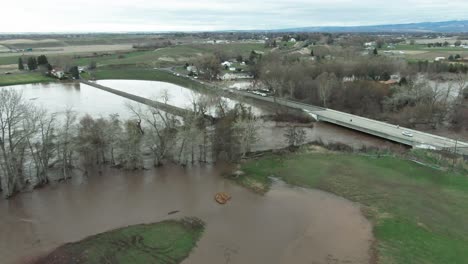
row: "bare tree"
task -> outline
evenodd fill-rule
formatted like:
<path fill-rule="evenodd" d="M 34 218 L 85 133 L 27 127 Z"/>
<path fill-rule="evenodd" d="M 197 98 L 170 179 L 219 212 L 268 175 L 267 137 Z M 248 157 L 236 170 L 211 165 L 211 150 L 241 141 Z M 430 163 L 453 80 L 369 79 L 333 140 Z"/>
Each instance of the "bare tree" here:
<path fill-rule="evenodd" d="M 324 72 L 317 77 L 317 81 L 319 82 L 319 95 L 321 99 L 322 103 L 323 106 L 326 107 L 329 100 L 332 94 L 332 90 L 338 83 L 337 79 L 334 73 L 328 74 L 330 73 Z"/>
<path fill-rule="evenodd" d="M 152 154 L 154 166 L 158 166 L 162 165 L 162 161 L 171 150 L 174 147 L 177 136 L 177 127 L 180 122 L 177 117 L 150 106 L 142 108 L 138 105 L 132 104 L 128 104 L 127 106 L 137 120 L 137 126 L 140 126 L 140 131 L 144 136 L 145 142 Z M 161 96 L 163 102 L 167 104 L 169 100 L 169 96 L 166 90 L 164 91 Z M 141 123 L 144 123 L 144 127 L 141 129 Z"/>
<path fill-rule="evenodd" d="M 253 144 L 258 138 L 258 130 L 257 121 L 255 117 L 249 108 L 248 114 L 240 117 L 234 122 L 233 126 L 239 147 L 241 155 L 241 157 L 245 157 L 246 154 L 250 151 Z"/>
<path fill-rule="evenodd" d="M 284 135 L 285 137 L 286 143 L 291 147 L 296 147 L 304 143 L 306 139 L 306 133 L 304 129 L 296 126 L 292 125 L 288 126 Z"/>
<path fill-rule="evenodd" d="M 200 162 L 206 162 L 207 160 L 208 139 L 207 132 L 207 121 L 205 118 L 209 110 L 209 107 L 212 102 L 211 98 L 207 96 L 198 96 L 192 93 L 191 99 L 192 111 L 186 115 L 183 119 L 182 125 L 178 127 L 178 136 L 177 140 L 179 147 L 178 155 L 174 158 L 177 159 L 179 163 L 184 164 L 190 160 L 193 163 L 197 161 Z"/>
<path fill-rule="evenodd" d="M 70 173 L 73 166 L 73 154 L 76 149 L 75 148 L 74 139 L 76 135 L 76 131 L 75 126 L 76 126 L 77 114 L 73 111 L 71 109 L 67 109 L 64 113 L 63 121 L 61 122 L 60 129 L 58 129 L 57 138 L 57 153 L 58 163 L 60 164 L 62 177 L 64 180 L 70 177 Z"/>
<path fill-rule="evenodd" d="M 8 198 L 21 189 L 24 183 L 24 177 L 23 170 L 25 153 L 27 146 L 27 140 L 35 131 L 29 130 L 25 122 L 30 114 L 29 110 L 31 106 L 25 103 L 22 99 L 22 94 L 12 89 L 0 89 L 0 150 L 1 154 L 0 163 L 0 178 L 3 195 Z"/>
<path fill-rule="evenodd" d="M 141 148 L 142 140 L 143 136 L 135 121 L 131 120 L 127 120 L 124 124 L 123 134 L 121 138 L 120 145 L 120 150 L 119 161 L 122 166 L 126 169 L 130 170 L 139 169 L 143 168 L 143 162 Z"/>
<path fill-rule="evenodd" d="M 54 156 L 56 145 L 56 130 L 55 125 L 56 119 L 55 114 L 48 114 L 46 110 L 42 109 L 38 109 L 37 111 L 31 111 L 28 119 L 29 127 L 37 132 L 27 138 L 30 154 L 35 166 L 35 176 L 37 180 L 37 184 L 41 185 L 49 183 L 49 177 L 48 173 L 51 161 Z"/>
<path fill-rule="evenodd" d="M 458 100 L 462 102 L 463 96 L 464 89 L 467 87 L 467 74 L 458 73 L 457 76 L 456 81 L 459 91 L 458 96 Z"/>
<path fill-rule="evenodd" d="M 122 129 L 121 122 L 116 114 L 114 114 L 109 117 L 109 126 L 106 132 L 107 139 L 109 143 L 110 163 L 113 165 L 117 164 L 116 163 L 116 149 L 118 149 L 118 145 L 120 141 L 120 138 L 122 133 Z"/>
<path fill-rule="evenodd" d="M 61 68 L 63 71 L 67 72 L 73 65 L 73 59 L 69 56 L 58 56 L 51 59 L 52 63 L 51 62 L 52 66 Z"/>
<path fill-rule="evenodd" d="M 198 75 L 202 77 L 203 79 L 211 81 L 216 80 L 221 72 L 221 65 L 219 60 L 216 56 L 210 55 L 212 56 L 204 56 L 200 58 L 199 59 L 196 64 L 198 72 Z"/>

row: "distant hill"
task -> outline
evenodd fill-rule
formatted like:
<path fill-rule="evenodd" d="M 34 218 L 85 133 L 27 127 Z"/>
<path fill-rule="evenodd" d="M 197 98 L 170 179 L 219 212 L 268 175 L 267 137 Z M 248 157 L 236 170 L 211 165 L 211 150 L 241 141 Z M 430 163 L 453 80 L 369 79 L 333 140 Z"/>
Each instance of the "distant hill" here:
<path fill-rule="evenodd" d="M 446 33 L 463 32 L 468 32 L 468 20 L 461 20 L 459 21 L 429 22 L 402 24 L 375 25 L 373 26 L 360 26 L 338 27 L 312 27 L 290 28 L 284 29 L 270 30 L 270 32 L 413 32 L 411 33 L 420 32 Z"/>

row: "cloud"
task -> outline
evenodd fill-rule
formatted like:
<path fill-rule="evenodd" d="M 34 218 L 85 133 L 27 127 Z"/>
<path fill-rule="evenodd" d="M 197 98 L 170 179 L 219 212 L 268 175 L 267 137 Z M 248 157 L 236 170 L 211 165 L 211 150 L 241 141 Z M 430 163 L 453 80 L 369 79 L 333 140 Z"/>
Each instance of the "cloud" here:
<path fill-rule="evenodd" d="M 390 3 L 386 1 L 354 0 L 210 0 L 189 1 L 175 0 L 86 0 L 67 2 L 55 0 L 19 0 L 2 3 L 2 16 L 0 16 L 0 32 L 84 32 L 121 31 L 194 31 L 240 29 L 267 29 L 312 26 L 339 26 L 362 25 L 432 21 L 437 21 L 467 18 L 468 1 L 462 0 L 443 1 L 439 0 L 395 0 Z"/>

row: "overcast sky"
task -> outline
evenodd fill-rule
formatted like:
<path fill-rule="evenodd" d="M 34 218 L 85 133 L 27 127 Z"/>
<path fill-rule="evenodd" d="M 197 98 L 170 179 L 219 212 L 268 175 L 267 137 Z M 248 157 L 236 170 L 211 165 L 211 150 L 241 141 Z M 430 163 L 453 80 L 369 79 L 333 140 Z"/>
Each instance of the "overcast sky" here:
<path fill-rule="evenodd" d="M 343 26 L 436 21 L 468 19 L 468 0 L 392 0 L 388 1 L 372 0 L 211 0 L 81 0 L 74 1 L 60 0 L 4 0 L 0 5 L 0 32 L 94 32 L 153 31 L 197 31 L 243 29 L 271 29 L 313 26 Z"/>

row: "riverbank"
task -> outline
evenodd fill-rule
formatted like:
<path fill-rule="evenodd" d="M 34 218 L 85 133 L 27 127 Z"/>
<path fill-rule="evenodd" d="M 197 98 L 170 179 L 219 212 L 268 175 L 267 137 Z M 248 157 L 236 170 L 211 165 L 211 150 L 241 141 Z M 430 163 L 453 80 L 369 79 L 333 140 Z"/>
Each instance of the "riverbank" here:
<path fill-rule="evenodd" d="M 41 73 L 37 72 L 29 72 L 25 73 L 11 74 L 6 75 L 4 74 L 0 74 L 0 86 L 6 86 L 23 84 L 40 83 L 51 82 L 56 80 L 56 79 L 49 77 L 45 76 Z"/>
<path fill-rule="evenodd" d="M 468 178 L 464 174 L 435 169 L 392 156 L 371 156 L 332 152 L 316 147 L 312 147 L 295 153 L 281 154 L 269 154 L 263 157 L 246 162 L 241 169 L 245 174 L 233 180 L 258 192 L 266 192 L 273 182 L 271 176 L 280 178 L 289 184 L 327 191 L 363 205 L 365 214 L 374 224 L 374 234 L 377 240 L 376 250 L 379 263 L 465 263 L 468 258 L 468 227 L 465 221 L 468 217 Z"/>
<path fill-rule="evenodd" d="M 144 224 L 131 226 L 110 231 L 89 237 L 78 242 L 69 243 L 59 247 L 46 256 L 31 263 L 35 264 L 65 264 L 78 262 L 83 264 L 100 263 L 131 263 L 135 264 L 158 263 L 179 263 L 188 256 L 200 238 L 204 229 L 204 225 L 202 221 L 194 218 L 185 218 L 181 220 L 169 220 L 151 224 Z"/>

